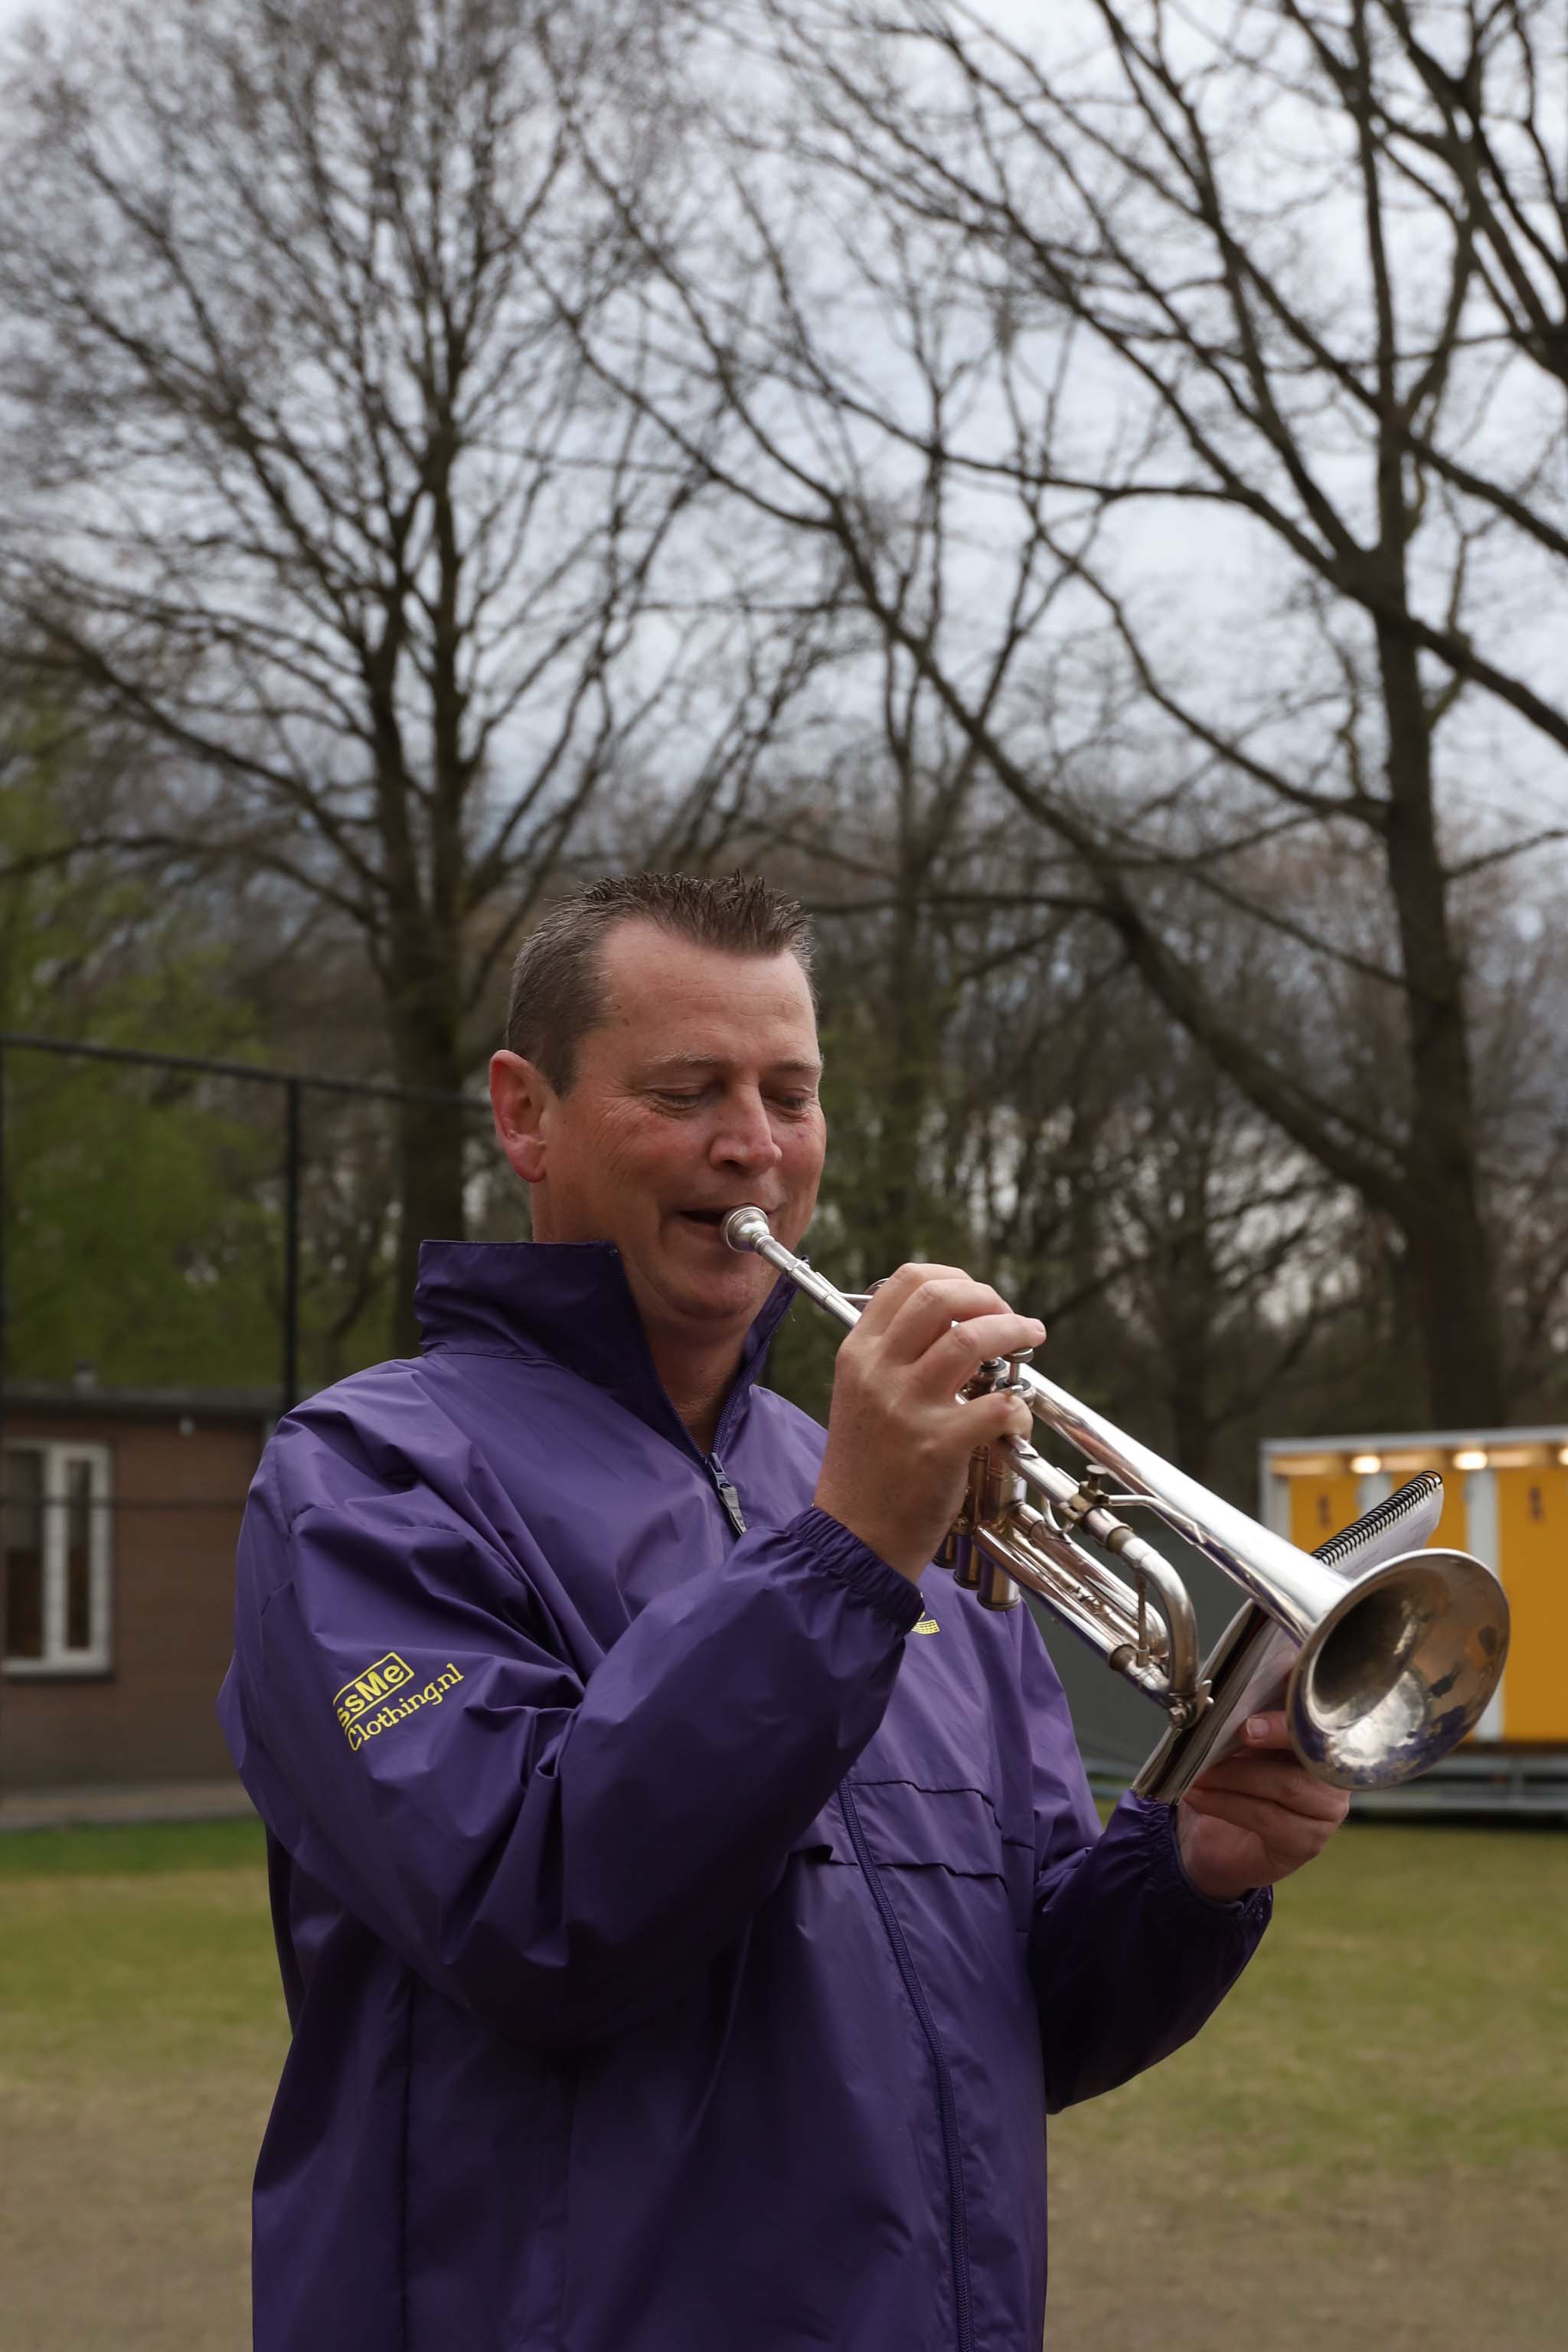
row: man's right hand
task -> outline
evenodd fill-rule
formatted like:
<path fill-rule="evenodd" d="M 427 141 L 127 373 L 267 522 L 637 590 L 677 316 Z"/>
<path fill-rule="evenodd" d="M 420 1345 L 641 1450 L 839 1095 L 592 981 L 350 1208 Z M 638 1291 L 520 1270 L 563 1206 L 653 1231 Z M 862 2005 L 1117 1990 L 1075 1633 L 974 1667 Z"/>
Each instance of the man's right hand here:
<path fill-rule="evenodd" d="M 1033 1420 L 1022 1399 L 1001 1391 L 961 1402 L 958 1392 L 987 1359 L 1037 1347 L 1046 1337 L 1040 1322 L 1014 1313 L 994 1290 L 953 1267 L 908 1263 L 879 1287 L 837 1352 L 827 1444 L 814 1501 L 912 1582 L 918 1582 L 961 1507 L 971 1454 L 1005 1435 L 1029 1436 Z"/>

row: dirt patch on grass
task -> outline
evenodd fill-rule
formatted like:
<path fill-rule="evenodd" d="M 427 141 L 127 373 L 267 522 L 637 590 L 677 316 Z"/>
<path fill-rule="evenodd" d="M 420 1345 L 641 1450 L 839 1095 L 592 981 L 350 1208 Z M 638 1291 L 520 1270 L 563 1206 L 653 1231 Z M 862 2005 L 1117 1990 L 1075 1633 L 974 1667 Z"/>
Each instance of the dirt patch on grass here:
<path fill-rule="evenodd" d="M 249 1868 L 130 1878 L 55 1876 L 7 1885 L 0 1983 L 0 2352 L 239 2352 L 249 2344 L 247 2189 L 283 2051 L 285 2030 L 261 1875 Z"/>
<path fill-rule="evenodd" d="M 107 2085 L 69 2107 L 31 2087 L 0 2097 L 0 2128 L 7 2156 L 0 2166 L 0 2276 L 6 2282 L 0 2311 L 0 2344 L 8 2352 L 241 2352 L 249 2337 L 247 2189 L 270 2093 L 264 2085 L 220 2084 L 198 2079 L 174 2080 L 160 2090 Z"/>
<path fill-rule="evenodd" d="M 1053 2184 L 1051 2284 L 1046 2352 L 1221 2352 L 1263 2345 L 1271 2352 L 1321 2352 L 1325 2343 L 1372 2352 L 1468 2352 L 1482 2343 L 1514 2352 L 1559 2352 L 1568 2336 L 1568 2276 L 1563 2224 L 1568 2161 L 1422 2182 L 1365 2180 L 1352 2196 L 1312 2198 L 1308 2205 L 1152 2190 L 1148 2178 L 1103 2179 L 1084 2173 Z M 1158 2168 L 1180 2176 L 1180 2147 L 1158 2152 Z"/>
<path fill-rule="evenodd" d="M 1289 1889 L 1259 1959 L 1195 2043 L 1138 2082 L 1058 2118 L 1052 2130 L 1052 2286 L 1047 2352 L 1321 2352 L 1325 2342 L 1365 2352 L 1562 2352 L 1568 2323 L 1568 1843 L 1500 1835 L 1466 1841 L 1408 1831 L 1348 1838 Z M 259 1867 L 239 1844 L 234 1867 L 182 1866 L 150 1844 L 142 1874 L 100 1875 L 118 1846 L 76 1874 L 63 1852 L 46 1876 L 6 1871 L 0 1951 L 0 2352 L 242 2352 L 248 2344 L 248 2187 L 287 2035 Z"/>

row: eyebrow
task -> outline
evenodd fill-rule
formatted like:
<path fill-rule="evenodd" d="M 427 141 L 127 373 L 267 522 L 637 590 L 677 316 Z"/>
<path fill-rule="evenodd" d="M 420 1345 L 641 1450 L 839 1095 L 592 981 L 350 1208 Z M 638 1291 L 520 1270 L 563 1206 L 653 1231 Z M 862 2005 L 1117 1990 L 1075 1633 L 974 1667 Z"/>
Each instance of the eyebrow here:
<path fill-rule="evenodd" d="M 721 1057 L 697 1054 L 663 1056 L 643 1066 L 638 1075 L 645 1079 L 665 1076 L 702 1074 L 721 1070 L 729 1066 Z M 805 1076 L 816 1079 L 821 1076 L 823 1066 L 819 1060 L 793 1057 L 770 1063 L 766 1066 L 768 1075 Z"/>

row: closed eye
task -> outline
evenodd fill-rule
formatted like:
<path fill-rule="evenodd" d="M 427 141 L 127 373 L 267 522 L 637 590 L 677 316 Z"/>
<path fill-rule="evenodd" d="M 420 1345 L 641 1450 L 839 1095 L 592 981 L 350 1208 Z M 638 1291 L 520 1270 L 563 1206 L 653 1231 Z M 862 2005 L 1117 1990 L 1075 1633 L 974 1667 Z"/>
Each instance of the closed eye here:
<path fill-rule="evenodd" d="M 650 1099 L 675 1111 L 698 1108 L 720 1090 L 710 1086 L 694 1088 L 651 1088 Z M 816 1104 L 816 1095 L 811 1088 L 771 1093 L 766 1099 L 779 1111 L 795 1117 L 808 1113 Z"/>

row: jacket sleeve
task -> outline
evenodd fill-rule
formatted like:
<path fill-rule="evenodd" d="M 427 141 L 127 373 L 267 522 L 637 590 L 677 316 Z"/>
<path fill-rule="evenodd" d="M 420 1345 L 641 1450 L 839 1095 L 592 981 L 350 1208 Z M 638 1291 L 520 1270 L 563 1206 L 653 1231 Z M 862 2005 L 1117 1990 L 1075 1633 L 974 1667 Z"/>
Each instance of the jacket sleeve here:
<path fill-rule="evenodd" d="M 1028 1962 L 1041 2021 L 1047 2105 L 1051 2113 L 1111 2089 L 1174 2052 L 1201 2028 L 1250 1958 L 1271 1916 L 1271 1890 L 1260 1888 L 1242 1903 L 1217 1902 L 1201 1894 L 1188 1879 L 1177 1852 L 1173 1808 L 1127 1795 L 1100 1831 L 1058 1679 L 1036 1628 L 1025 1628 L 1025 1677 L 1034 1763 L 1037 1876 Z"/>
<path fill-rule="evenodd" d="M 595 2039 L 638 2021 L 686 1988 L 693 1969 L 738 1933 L 779 1882 L 786 1859 L 880 1721 L 921 1598 L 915 1589 L 821 1511 L 742 1538 L 724 1562 L 646 1606 L 584 1681 L 574 1672 L 515 1558 L 430 1492 L 358 1491 L 291 1509 L 276 1439 L 254 1486 L 241 1536 L 236 1660 L 221 1709 L 241 1773 L 268 1823 L 300 1865 L 433 1984 L 506 2034 L 544 2047 Z"/>

